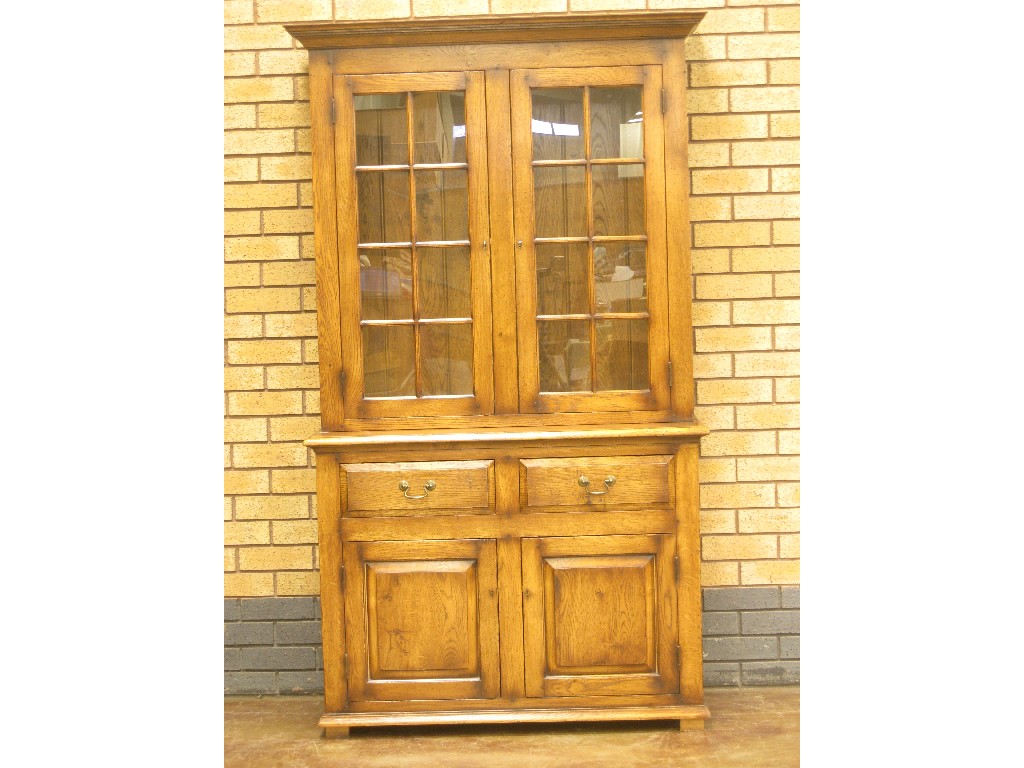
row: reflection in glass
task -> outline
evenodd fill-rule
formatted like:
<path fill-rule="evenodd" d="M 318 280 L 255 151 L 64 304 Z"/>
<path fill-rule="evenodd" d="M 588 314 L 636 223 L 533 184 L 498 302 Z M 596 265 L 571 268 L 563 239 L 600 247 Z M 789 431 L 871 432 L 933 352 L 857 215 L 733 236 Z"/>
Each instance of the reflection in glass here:
<path fill-rule="evenodd" d="M 648 322 L 646 318 L 636 319 L 605 319 L 596 321 L 596 390 L 649 390 L 648 359 Z"/>
<path fill-rule="evenodd" d="M 586 236 L 585 171 L 583 167 L 535 167 L 534 172 L 534 185 L 536 220 L 536 237 Z"/>
<path fill-rule="evenodd" d="M 360 243 L 409 242 L 411 238 L 408 171 L 362 171 L 357 173 L 358 238 Z"/>
<path fill-rule="evenodd" d="M 538 322 L 538 345 L 540 368 L 540 390 L 546 392 L 588 391 L 591 387 L 589 322 L 584 320 L 543 320 Z"/>
<path fill-rule="evenodd" d="M 595 308 L 598 313 L 619 312 L 647 312 L 646 251 L 646 244 L 642 242 L 605 242 L 594 245 Z"/>
<path fill-rule="evenodd" d="M 596 166 L 592 166 L 593 191 L 593 222 L 595 235 L 645 235 L 644 216 L 645 212 L 643 166 L 638 164 Z"/>
<path fill-rule="evenodd" d="M 637 86 L 596 88 L 590 88 L 591 132 L 591 157 L 600 159 L 617 158 L 643 158 L 643 125 L 641 87 Z"/>
<path fill-rule="evenodd" d="M 363 320 L 412 319 L 412 271 L 411 252 L 407 249 L 367 249 L 359 251 L 361 303 L 361 316 Z"/>
<path fill-rule="evenodd" d="M 417 93 L 413 95 L 414 163 L 437 163 L 466 162 L 466 135 L 465 98 L 463 92 L 446 92 L 442 93 Z"/>
<path fill-rule="evenodd" d="M 365 397 L 386 397 L 415 396 L 415 376 L 414 363 L 415 355 L 413 325 L 383 326 L 362 326 L 364 378 Z"/>
<path fill-rule="evenodd" d="M 408 142 L 406 104 L 406 95 L 401 94 L 378 94 L 358 95 L 354 97 L 356 124 L 356 165 L 408 164 Z"/>
<path fill-rule="evenodd" d="M 583 88 L 565 88 L 561 89 L 532 89 L 532 118 L 533 160 L 557 160 L 580 159 L 584 158 L 583 115 Z"/>
<path fill-rule="evenodd" d="M 421 318 L 467 318 L 471 317 L 470 278 L 470 258 L 469 247 L 418 248 L 418 288 L 419 314 Z"/>
<path fill-rule="evenodd" d="M 415 174 L 416 190 L 417 241 L 468 240 L 467 170 L 416 170 Z"/>
<path fill-rule="evenodd" d="M 421 366 L 423 390 L 424 396 L 473 394 L 472 369 L 472 324 L 425 324 L 420 326 Z"/>
<path fill-rule="evenodd" d="M 536 246 L 537 283 L 538 299 L 538 314 L 544 315 L 567 314 L 585 314 L 589 312 L 588 279 L 588 248 L 586 243 L 543 243 Z"/>

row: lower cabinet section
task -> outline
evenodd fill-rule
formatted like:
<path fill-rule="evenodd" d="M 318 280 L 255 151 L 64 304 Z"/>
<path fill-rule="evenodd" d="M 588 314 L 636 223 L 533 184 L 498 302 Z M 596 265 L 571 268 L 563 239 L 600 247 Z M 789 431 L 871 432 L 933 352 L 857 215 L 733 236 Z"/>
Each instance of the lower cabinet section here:
<path fill-rule="evenodd" d="M 346 585 L 346 612 L 350 618 L 347 647 L 350 697 L 353 701 L 377 700 L 497 698 L 500 694 L 496 552 L 495 542 L 487 540 L 352 542 L 344 546 Z"/>
<path fill-rule="evenodd" d="M 528 696 L 558 696 L 675 693 L 679 690 L 676 624 L 676 594 L 673 571 L 675 537 L 668 535 L 523 538 L 522 551 L 526 690 Z"/>
<path fill-rule="evenodd" d="M 635 719 L 678 719 L 681 727 L 701 727 L 704 717 L 701 660 L 696 441 L 609 442 L 586 446 L 551 444 L 529 434 L 508 436 L 504 447 L 444 446 L 428 453 L 421 447 L 382 448 L 372 442 L 359 449 L 317 454 L 326 713 L 320 721 L 329 736 L 343 736 L 352 725 Z"/>

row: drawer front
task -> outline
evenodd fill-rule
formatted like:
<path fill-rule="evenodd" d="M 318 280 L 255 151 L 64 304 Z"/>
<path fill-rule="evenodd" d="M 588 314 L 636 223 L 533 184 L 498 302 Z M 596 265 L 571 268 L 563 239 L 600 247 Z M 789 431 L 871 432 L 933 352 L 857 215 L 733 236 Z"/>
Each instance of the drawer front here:
<path fill-rule="evenodd" d="M 522 507 L 573 507 L 602 505 L 628 508 L 638 505 L 670 505 L 673 501 L 674 488 L 673 455 L 633 456 L 527 459 L 520 460 Z"/>
<path fill-rule="evenodd" d="M 355 517 L 380 516 L 413 516 L 423 514 L 488 514 L 494 510 L 494 469 L 492 460 L 475 461 L 413 462 L 341 464 L 347 492 L 347 515 Z"/>

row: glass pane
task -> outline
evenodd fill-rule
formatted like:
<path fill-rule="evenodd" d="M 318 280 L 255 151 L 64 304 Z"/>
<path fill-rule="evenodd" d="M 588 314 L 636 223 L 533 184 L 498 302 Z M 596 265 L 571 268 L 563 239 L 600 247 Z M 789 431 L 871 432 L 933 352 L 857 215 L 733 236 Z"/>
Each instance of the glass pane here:
<path fill-rule="evenodd" d="M 418 272 L 419 312 L 421 318 L 471 318 L 470 283 L 470 248 L 461 246 L 452 248 L 418 248 L 419 268 Z"/>
<path fill-rule="evenodd" d="M 586 243 L 550 243 L 536 245 L 537 286 L 538 296 L 538 314 L 544 315 L 567 314 L 589 314 L 588 282 L 589 277 L 587 268 L 588 248 Z"/>
<path fill-rule="evenodd" d="M 415 171 L 417 216 L 417 241 L 468 240 L 468 217 L 467 170 L 428 171 Z"/>
<path fill-rule="evenodd" d="M 589 320 L 545 320 L 538 322 L 538 339 L 540 390 L 546 392 L 589 391 L 591 387 Z"/>
<path fill-rule="evenodd" d="M 472 368 L 472 324 L 460 324 L 420 325 L 421 366 L 424 395 L 464 395 L 473 393 Z"/>
<path fill-rule="evenodd" d="M 628 165 L 592 166 L 593 182 L 594 235 L 645 235 L 644 213 L 645 215 L 643 165 L 630 164 Z"/>
<path fill-rule="evenodd" d="M 414 364 L 415 354 L 413 328 L 410 324 L 400 326 L 362 326 L 364 377 L 364 389 L 366 397 L 384 397 L 415 396 L 415 373 Z"/>
<path fill-rule="evenodd" d="M 533 156 L 534 160 L 550 160 L 583 159 L 584 155 L 583 122 L 583 88 L 568 88 L 564 89 L 532 89 L 532 118 Z"/>
<path fill-rule="evenodd" d="M 645 242 L 603 242 L 594 246 L 595 308 L 597 313 L 614 312 L 647 312 L 646 251 Z"/>
<path fill-rule="evenodd" d="M 357 174 L 359 243 L 398 242 L 409 242 L 411 237 L 409 194 L 409 179 L 407 171 L 387 172 L 361 172 Z"/>
<path fill-rule="evenodd" d="M 413 95 L 414 163 L 433 163 L 466 162 L 466 137 L 465 100 L 463 91 L 440 93 L 417 93 Z"/>
<path fill-rule="evenodd" d="M 596 363 L 597 369 L 596 390 L 649 390 L 648 361 L 648 320 L 644 318 L 624 320 L 614 319 L 596 321 Z"/>
<path fill-rule="evenodd" d="M 408 164 L 408 145 L 406 99 L 406 94 L 372 94 L 368 95 L 356 95 L 354 99 L 356 122 L 356 161 L 358 165 Z"/>
<path fill-rule="evenodd" d="M 643 127 L 641 86 L 612 88 L 590 88 L 591 125 L 591 158 L 643 158 Z"/>
<path fill-rule="evenodd" d="M 535 208 L 536 214 L 536 237 L 586 236 L 585 172 L 583 167 L 536 167 L 534 171 Z"/>
<path fill-rule="evenodd" d="M 412 286 L 411 251 L 407 249 L 374 249 L 359 251 L 361 300 L 361 317 L 365 320 L 398 319 L 412 319 Z"/>

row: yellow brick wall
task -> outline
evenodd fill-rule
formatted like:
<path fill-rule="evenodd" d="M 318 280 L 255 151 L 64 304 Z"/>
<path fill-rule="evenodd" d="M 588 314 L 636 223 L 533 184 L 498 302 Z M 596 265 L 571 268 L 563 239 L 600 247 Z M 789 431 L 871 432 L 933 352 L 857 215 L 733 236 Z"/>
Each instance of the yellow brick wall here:
<path fill-rule="evenodd" d="M 714 431 L 701 443 L 703 585 L 799 584 L 799 4 L 767 0 L 225 0 L 225 534 L 225 596 L 318 595 L 315 486 L 312 457 L 300 441 L 320 428 L 312 228 L 308 56 L 281 27 L 282 22 L 465 14 L 687 8 L 709 11 L 687 44 L 690 112 L 697 418 Z"/>

